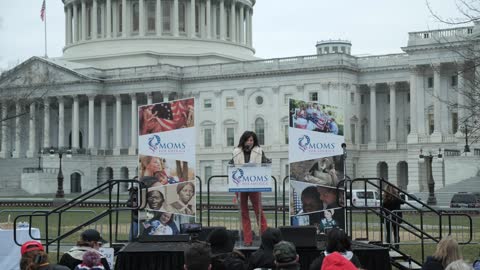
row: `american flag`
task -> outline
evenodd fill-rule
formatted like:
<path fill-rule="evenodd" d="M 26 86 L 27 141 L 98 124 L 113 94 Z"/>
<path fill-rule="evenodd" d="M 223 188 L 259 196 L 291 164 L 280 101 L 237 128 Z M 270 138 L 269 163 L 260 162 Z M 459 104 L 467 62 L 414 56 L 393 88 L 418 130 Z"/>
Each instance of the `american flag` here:
<path fill-rule="evenodd" d="M 43 0 L 43 3 L 41 9 L 40 16 L 42 21 L 46 20 L 45 19 L 46 4 L 46 0 Z"/>
<path fill-rule="evenodd" d="M 173 130 L 177 127 L 176 126 L 175 120 L 173 116 L 174 114 L 172 111 L 172 107 L 170 103 L 163 103 L 155 105 L 155 106 L 153 110 L 155 112 L 156 110 L 156 115 L 158 118 L 158 122 L 160 126 L 162 131 L 166 131 Z"/>

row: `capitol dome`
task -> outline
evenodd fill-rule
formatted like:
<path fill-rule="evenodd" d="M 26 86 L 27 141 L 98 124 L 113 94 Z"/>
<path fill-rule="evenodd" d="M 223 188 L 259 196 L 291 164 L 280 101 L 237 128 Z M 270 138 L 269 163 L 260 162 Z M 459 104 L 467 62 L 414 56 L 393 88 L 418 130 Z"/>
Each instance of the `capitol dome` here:
<path fill-rule="evenodd" d="M 252 44 L 252 16 L 255 0 L 63 0 L 65 8 L 65 22 L 66 36 L 63 59 L 102 68 L 164 64 L 183 66 L 205 64 L 222 63 L 255 59 Z"/>

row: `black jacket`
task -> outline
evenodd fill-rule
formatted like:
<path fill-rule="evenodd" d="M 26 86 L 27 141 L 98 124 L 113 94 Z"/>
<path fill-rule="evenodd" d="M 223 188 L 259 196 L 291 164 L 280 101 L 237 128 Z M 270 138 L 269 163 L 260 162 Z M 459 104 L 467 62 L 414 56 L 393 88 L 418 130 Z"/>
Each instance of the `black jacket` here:
<path fill-rule="evenodd" d="M 309 268 L 311 270 L 317 270 L 321 269 L 323 263 L 324 257 L 325 259 L 326 253 L 324 252 L 322 252 L 319 257 L 316 258 L 311 264 Z M 350 251 L 345 252 L 347 253 L 339 253 L 341 254 L 346 258 L 353 264 L 358 268 L 361 268 L 361 264 L 357 256 Z"/>
<path fill-rule="evenodd" d="M 244 255 L 239 251 L 234 250 L 234 251 L 226 253 L 214 254 L 212 255 L 211 260 L 212 267 L 211 270 L 245 270 L 246 268 L 246 264 Z"/>
<path fill-rule="evenodd" d="M 258 268 L 268 268 L 275 269 L 273 250 L 274 245 L 282 240 L 281 230 L 274 228 L 269 228 L 261 235 L 262 243 L 259 249 L 253 253 L 251 255 L 248 260 L 248 265 L 247 269 L 252 270 Z"/>
<path fill-rule="evenodd" d="M 66 253 L 65 252 L 58 263 L 60 265 L 66 266 L 72 270 L 74 270 L 77 265 L 82 263 L 83 259 L 82 258 L 84 253 L 88 251 L 94 251 L 98 252 L 98 251 L 92 248 L 86 247 L 80 247 L 76 246 L 71 249 Z M 102 263 L 105 268 L 105 270 L 110 270 L 110 268 L 106 259 L 102 254 L 101 261 Z"/>
<path fill-rule="evenodd" d="M 444 268 L 441 261 L 431 256 L 428 256 L 425 262 L 422 267 L 422 270 L 444 270 Z"/>
<path fill-rule="evenodd" d="M 69 268 L 65 266 L 52 264 L 48 264 L 50 265 L 44 266 L 39 268 L 39 270 L 69 270 Z"/>
<path fill-rule="evenodd" d="M 383 200 L 383 207 L 391 212 L 396 210 L 400 210 L 401 209 L 401 205 L 404 204 L 404 201 L 396 197 L 389 200 Z M 400 217 L 401 218 L 403 217 L 402 212 L 395 212 L 394 214 Z M 393 217 L 391 218 L 394 219 L 392 220 L 401 222 L 402 221 L 397 219 L 399 218 Z M 384 213 L 388 215 L 390 213 Z"/>

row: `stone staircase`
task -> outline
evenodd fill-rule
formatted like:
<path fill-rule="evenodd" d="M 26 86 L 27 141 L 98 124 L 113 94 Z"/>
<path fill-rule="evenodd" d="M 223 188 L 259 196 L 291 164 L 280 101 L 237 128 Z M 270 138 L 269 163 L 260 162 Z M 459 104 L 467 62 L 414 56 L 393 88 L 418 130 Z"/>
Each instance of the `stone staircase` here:
<path fill-rule="evenodd" d="M 458 192 L 471 192 L 476 191 L 476 192 L 480 191 L 480 176 L 476 176 L 461 181 L 454 184 L 448 185 L 435 191 L 435 195 L 437 200 L 437 206 L 442 207 L 449 207 L 451 199 L 454 194 Z M 428 196 L 428 192 L 423 192 L 421 193 L 415 194 L 425 202 Z"/>
<path fill-rule="evenodd" d="M 20 158 L 12 159 L 0 159 L 0 196 L 9 196 L 28 195 L 28 193 L 21 189 L 21 175 L 24 168 L 32 167 L 33 168 L 38 166 L 38 160 L 34 158 Z"/>

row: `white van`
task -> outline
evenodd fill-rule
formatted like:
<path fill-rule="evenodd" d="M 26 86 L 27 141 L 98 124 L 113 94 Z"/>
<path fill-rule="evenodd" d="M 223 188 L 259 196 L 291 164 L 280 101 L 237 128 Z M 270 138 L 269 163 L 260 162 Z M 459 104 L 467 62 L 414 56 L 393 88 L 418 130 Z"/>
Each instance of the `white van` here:
<path fill-rule="evenodd" d="M 352 194 L 352 199 L 351 201 L 355 207 L 364 207 L 366 206 L 371 207 L 376 207 L 380 206 L 380 199 L 379 194 L 376 190 L 364 189 L 353 189 L 351 193 Z M 350 198 L 348 197 L 350 193 L 348 191 L 347 194 L 347 204 L 350 205 Z M 366 200 L 366 204 L 365 206 L 365 202 Z"/>
<path fill-rule="evenodd" d="M 402 199 L 403 201 L 404 199 L 405 203 L 401 205 L 401 209 L 411 209 L 414 207 L 419 209 L 423 207 L 420 203 L 411 199 L 410 197 L 403 194 L 400 195 Z M 408 194 L 411 196 L 421 201 L 421 199 L 412 194 Z"/>

